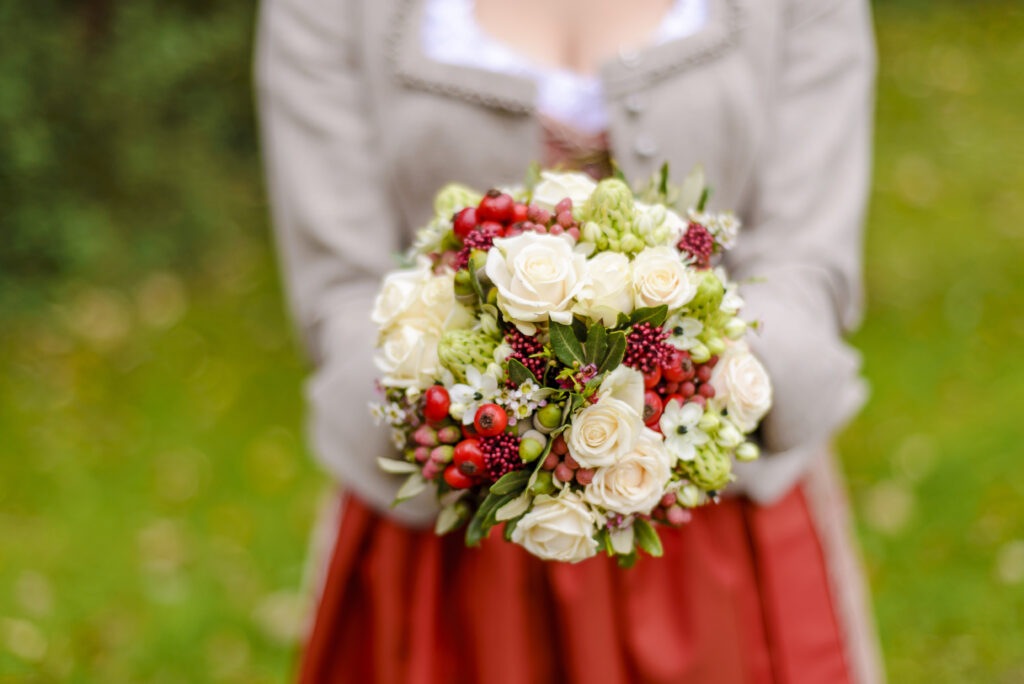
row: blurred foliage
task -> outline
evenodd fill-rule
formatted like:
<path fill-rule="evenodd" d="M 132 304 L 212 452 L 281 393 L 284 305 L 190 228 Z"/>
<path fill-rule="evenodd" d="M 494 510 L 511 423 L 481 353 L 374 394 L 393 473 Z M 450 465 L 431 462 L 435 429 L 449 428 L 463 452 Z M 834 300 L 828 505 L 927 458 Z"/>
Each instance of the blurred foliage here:
<path fill-rule="evenodd" d="M 13 38 L 0 42 L 0 336 L 0 682 L 281 682 L 291 671 L 307 605 L 303 588 L 308 531 L 327 486 L 302 445 L 301 365 L 288 332 L 267 232 L 250 102 L 249 61 L 254 4 L 240 0 L 115 3 L 110 0 L 0 3 L 0 23 Z M 881 61 L 875 183 L 867 246 L 868 316 L 855 341 L 863 349 L 874 400 L 840 439 L 892 682 L 1021 682 L 1024 676 L 1024 479 L 1019 411 L 1024 404 L 1024 286 L 1019 269 L 1024 260 L 1024 90 L 1018 71 L 1024 60 L 1024 14 L 1015 0 L 966 3 L 896 0 L 876 6 Z"/>
<path fill-rule="evenodd" d="M 12 290 L 19 285 L 22 305 L 36 301 L 30 295 L 59 277 L 136 276 L 157 265 L 187 269 L 214 240 L 228 239 L 257 213 L 245 214 L 258 196 L 253 171 L 257 164 L 249 83 L 249 57 L 255 4 L 242 0 L 116 3 L 112 0 L 0 2 L 0 23 L 7 37 L 0 43 L 0 230 L 0 305 L 13 306 Z"/>

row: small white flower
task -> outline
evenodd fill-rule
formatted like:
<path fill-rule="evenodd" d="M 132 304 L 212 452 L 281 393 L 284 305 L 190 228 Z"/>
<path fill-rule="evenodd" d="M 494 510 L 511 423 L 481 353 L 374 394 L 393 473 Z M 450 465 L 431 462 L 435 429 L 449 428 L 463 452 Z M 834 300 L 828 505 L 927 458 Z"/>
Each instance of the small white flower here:
<path fill-rule="evenodd" d="M 659 425 L 665 438 L 665 446 L 672 455 L 679 460 L 690 461 L 695 458 L 697 447 L 707 443 L 710 438 L 698 425 L 704 413 L 703 407 L 693 401 L 680 405 L 679 401 L 671 401 L 665 408 L 659 421 Z"/>
<path fill-rule="evenodd" d="M 693 349 L 702 342 L 697 338 L 703 331 L 704 325 L 699 319 L 677 314 L 672 317 L 666 322 L 665 329 L 671 332 L 667 342 L 678 349 L 688 351 Z"/>
<path fill-rule="evenodd" d="M 492 375 L 482 372 L 475 367 L 471 366 L 466 369 L 467 382 L 453 385 L 449 390 L 450 404 L 449 412 L 453 417 L 467 425 L 472 423 L 478 408 L 483 404 L 492 402 L 499 392 L 497 380 Z"/>

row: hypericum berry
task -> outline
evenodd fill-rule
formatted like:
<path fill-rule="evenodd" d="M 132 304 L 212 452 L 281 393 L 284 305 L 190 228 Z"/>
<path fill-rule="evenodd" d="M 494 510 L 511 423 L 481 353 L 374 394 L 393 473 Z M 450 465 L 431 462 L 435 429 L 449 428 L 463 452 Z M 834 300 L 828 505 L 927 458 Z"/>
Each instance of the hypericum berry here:
<path fill-rule="evenodd" d="M 704 383 L 706 384 L 702 384 L 698 390 L 698 395 L 709 399 L 715 397 L 715 389 L 713 385 L 709 383 Z"/>
<path fill-rule="evenodd" d="M 439 465 L 448 463 L 452 461 L 454 451 L 452 445 L 440 445 L 432 449 L 429 456 L 430 460 L 437 462 Z"/>
<path fill-rule="evenodd" d="M 571 211 L 562 211 L 557 214 L 556 220 L 558 225 L 565 229 L 569 228 L 575 225 L 575 220 L 572 215 Z"/>
<path fill-rule="evenodd" d="M 661 398 L 654 390 L 648 389 L 644 394 L 643 421 L 649 427 L 658 423 L 663 412 L 663 403 Z"/>
<path fill-rule="evenodd" d="M 424 415 L 427 421 L 435 423 L 441 422 L 447 417 L 450 405 L 450 398 L 448 390 L 444 387 L 440 385 L 431 385 L 424 393 Z"/>
<path fill-rule="evenodd" d="M 447 484 L 454 489 L 465 489 L 471 487 L 474 483 L 472 478 L 466 475 L 458 468 L 453 464 L 447 467 L 444 471 L 444 479 Z"/>
<path fill-rule="evenodd" d="M 472 207 L 468 207 L 459 211 L 455 216 L 453 220 L 453 231 L 460 240 L 464 240 L 467 235 L 477 226 L 478 222 L 476 208 Z"/>
<path fill-rule="evenodd" d="M 670 525 L 680 526 L 689 522 L 692 518 L 692 514 L 690 511 L 679 506 L 672 506 L 667 509 L 666 516 Z"/>
<path fill-rule="evenodd" d="M 463 437 L 461 429 L 455 425 L 446 425 L 438 430 L 438 439 L 443 444 L 454 444 L 460 441 Z"/>
<path fill-rule="evenodd" d="M 643 381 L 645 389 L 650 389 L 656 386 L 662 378 L 662 371 L 659 366 L 655 366 L 653 369 L 647 372 L 643 373 Z"/>
<path fill-rule="evenodd" d="M 513 219 L 515 201 L 510 195 L 503 193 L 498 190 L 492 189 L 482 198 L 477 208 L 477 215 L 480 221 L 495 221 L 503 223 L 509 222 Z"/>
<path fill-rule="evenodd" d="M 708 364 L 704 364 L 696 368 L 696 377 L 699 382 L 704 383 L 709 382 L 712 374 L 712 367 Z"/>
<path fill-rule="evenodd" d="M 554 209 L 556 215 L 566 211 L 571 212 L 573 207 L 573 203 L 571 198 L 566 197 L 561 200 L 556 204 Z"/>
<path fill-rule="evenodd" d="M 413 433 L 412 438 L 414 443 L 420 446 L 432 447 L 437 446 L 439 442 L 437 432 L 429 426 L 424 424 L 419 426 Z"/>
<path fill-rule="evenodd" d="M 484 461 L 484 454 L 480 442 L 475 439 L 467 439 L 458 443 L 455 447 L 453 452 L 452 463 L 464 474 L 468 476 L 473 477 L 480 475 L 483 471 L 485 466 Z"/>
<path fill-rule="evenodd" d="M 566 483 L 572 481 L 574 478 L 574 471 L 568 467 L 565 463 L 560 463 L 554 470 L 554 477 L 560 481 Z"/>
<path fill-rule="evenodd" d="M 564 455 L 563 461 L 570 469 L 575 470 L 580 469 L 580 464 L 576 460 L 569 452 Z"/>
<path fill-rule="evenodd" d="M 513 207 L 512 217 L 511 221 L 514 223 L 527 221 L 528 217 L 528 208 L 526 204 L 518 202 L 516 202 Z"/>
<path fill-rule="evenodd" d="M 562 407 L 556 404 L 548 404 L 534 414 L 535 420 L 534 422 L 540 432 L 551 431 L 560 425 L 562 417 Z"/>
<path fill-rule="evenodd" d="M 678 393 L 683 397 L 686 398 L 692 397 L 697 392 L 695 382 L 687 381 L 680 384 Z"/>
<path fill-rule="evenodd" d="M 555 469 L 560 463 L 559 456 L 554 451 L 550 451 L 542 464 L 542 469 L 550 471 Z"/>
<path fill-rule="evenodd" d="M 524 437 L 520 440 L 519 451 L 520 458 L 525 462 L 531 462 L 536 460 L 540 456 L 544 449 L 545 444 L 532 437 Z"/>
<path fill-rule="evenodd" d="M 508 416 L 504 409 L 499 405 L 492 403 L 488 403 L 479 407 L 474 417 L 474 426 L 476 430 L 481 436 L 490 437 L 501 434 L 507 426 L 508 422 Z"/>
<path fill-rule="evenodd" d="M 581 485 L 585 486 L 591 483 L 596 473 L 595 469 L 591 468 L 581 468 L 575 471 L 575 480 Z"/>
<path fill-rule="evenodd" d="M 551 451 L 560 456 L 564 455 L 568 453 L 568 447 L 563 433 L 561 433 L 554 438 Z"/>

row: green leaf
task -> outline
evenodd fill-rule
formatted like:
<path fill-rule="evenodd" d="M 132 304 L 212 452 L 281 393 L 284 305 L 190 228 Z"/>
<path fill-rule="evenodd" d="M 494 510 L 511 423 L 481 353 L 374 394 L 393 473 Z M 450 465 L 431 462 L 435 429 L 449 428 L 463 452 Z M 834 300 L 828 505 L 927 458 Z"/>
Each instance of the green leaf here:
<path fill-rule="evenodd" d="M 495 511 L 495 520 L 501 522 L 520 517 L 526 513 L 530 507 L 533 498 L 528 491 L 524 490 L 521 494 L 510 501 Z"/>
<path fill-rule="evenodd" d="M 480 505 L 470 522 L 467 528 L 465 540 L 467 546 L 477 546 L 482 539 L 486 537 L 490 530 L 496 523 L 495 514 L 497 510 L 517 496 L 514 492 L 506 495 L 489 494 Z"/>
<path fill-rule="evenodd" d="M 607 350 L 607 331 L 603 324 L 599 322 L 590 326 L 585 343 L 585 354 L 587 363 L 597 364 L 602 360 Z"/>
<path fill-rule="evenodd" d="M 458 527 L 464 520 L 466 509 L 465 505 L 460 505 L 457 503 L 442 509 L 439 514 L 435 524 L 435 534 L 440 536 L 452 531 Z"/>
<path fill-rule="evenodd" d="M 627 345 L 627 339 L 624 331 L 616 331 L 608 334 L 607 351 L 605 357 L 600 363 L 597 371 L 599 375 L 606 372 L 613 370 L 621 363 L 624 357 Z"/>
<path fill-rule="evenodd" d="M 393 506 L 416 496 L 426 489 L 428 482 L 420 472 L 413 472 L 406 480 L 397 492 L 395 500 L 392 504 Z"/>
<path fill-rule="evenodd" d="M 525 488 L 532 474 L 528 468 L 521 470 L 516 470 L 505 474 L 490 487 L 489 492 L 495 495 L 502 495 L 512 493 L 517 494 Z"/>
<path fill-rule="evenodd" d="M 654 557 L 661 557 L 663 554 L 663 548 L 659 536 L 650 523 L 643 519 L 637 518 L 633 523 L 635 538 L 635 543 L 638 548 L 642 549 L 650 555 Z"/>
<path fill-rule="evenodd" d="M 618 328 L 622 328 L 627 327 L 630 323 L 630 318 L 628 314 L 620 312 L 617 317 L 617 321 L 614 327 Z"/>
<path fill-rule="evenodd" d="M 705 187 L 702 192 L 699 200 L 696 207 L 697 211 L 703 212 L 706 206 L 706 205 L 710 198 L 711 193 L 711 189 L 709 187 Z"/>
<path fill-rule="evenodd" d="M 634 326 L 643 323 L 648 323 L 653 326 L 657 327 L 663 325 L 667 319 L 668 315 L 668 305 L 662 305 L 655 307 L 649 307 L 636 309 L 630 317 L 630 321 Z"/>
<path fill-rule="evenodd" d="M 393 458 L 378 457 L 377 461 L 380 468 L 387 473 L 396 474 L 408 474 L 420 471 L 422 466 L 406 461 Z"/>
<path fill-rule="evenodd" d="M 558 359 L 567 366 L 571 367 L 577 362 L 580 366 L 585 365 L 586 361 L 582 346 L 573 331 L 572 326 L 560 324 L 552 321 L 549 327 L 551 345 Z"/>
<path fill-rule="evenodd" d="M 637 554 L 635 551 L 627 555 L 618 555 L 617 560 L 618 566 L 621 568 L 628 569 L 633 567 L 637 560 Z"/>
<path fill-rule="evenodd" d="M 539 385 L 539 381 L 533 373 L 523 364 L 517 359 L 513 358 L 509 358 L 507 364 L 510 380 L 517 386 L 521 386 L 527 382 L 531 381 Z"/>
<path fill-rule="evenodd" d="M 658 192 L 663 200 L 667 198 L 669 194 L 669 165 L 667 161 L 662 164 L 659 173 Z"/>

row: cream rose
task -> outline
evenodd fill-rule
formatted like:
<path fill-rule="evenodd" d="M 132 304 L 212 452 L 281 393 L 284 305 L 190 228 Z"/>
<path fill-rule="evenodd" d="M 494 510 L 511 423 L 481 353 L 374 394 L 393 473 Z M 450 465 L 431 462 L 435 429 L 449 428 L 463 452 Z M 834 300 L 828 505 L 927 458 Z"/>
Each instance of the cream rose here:
<path fill-rule="evenodd" d="M 585 468 L 609 466 L 615 463 L 633 450 L 644 427 L 641 415 L 631 406 L 625 402 L 610 396 L 604 396 L 598 402 L 583 409 L 574 416 L 566 433 L 566 442 L 570 453 L 576 461 Z"/>
<path fill-rule="evenodd" d="M 617 513 L 648 513 L 656 506 L 663 495 L 671 473 L 671 457 L 658 434 L 650 429 L 643 429 L 635 447 L 611 465 L 596 469 L 593 481 L 584 489 L 583 498 L 589 503 Z"/>
<path fill-rule="evenodd" d="M 715 367 L 710 380 L 716 392 L 715 403 L 727 409 L 729 420 L 738 428 L 746 433 L 752 432 L 771 407 L 772 389 L 770 379 L 764 367 L 750 351 L 745 342 L 737 342 L 729 345 Z"/>
<path fill-rule="evenodd" d="M 472 324 L 473 318 L 454 298 L 454 271 L 445 271 L 436 275 L 432 271 L 428 260 L 420 260 L 416 268 L 393 272 L 386 277 L 374 304 L 371 319 L 379 328 L 385 331 L 392 326 L 407 322 L 410 318 L 425 321 L 416 325 L 426 330 L 438 332 L 459 327 L 466 327 Z"/>
<path fill-rule="evenodd" d="M 437 354 L 439 335 L 416 324 L 424 322 L 420 320 L 413 320 L 408 323 L 404 323 L 393 326 L 383 335 L 375 353 L 374 362 L 383 375 L 380 383 L 387 387 L 417 388 L 424 389 L 431 385 L 441 370 Z"/>
<path fill-rule="evenodd" d="M 572 200 L 574 207 L 580 207 L 590 196 L 598 185 L 591 177 L 583 173 L 573 172 L 564 173 L 545 171 L 541 175 L 541 181 L 534 187 L 532 199 L 533 203 L 548 210 L 553 210 L 557 203 L 563 199 L 568 198 Z"/>
<path fill-rule="evenodd" d="M 629 258 L 620 253 L 607 251 L 599 253 L 586 262 L 587 284 L 576 297 L 577 301 L 574 311 L 595 320 L 599 320 L 607 327 L 615 326 L 619 313 L 629 314 L 633 309 L 633 298 Z"/>
<path fill-rule="evenodd" d="M 420 291 L 431 277 L 429 262 L 422 258 L 414 269 L 395 271 L 387 275 L 374 302 L 371 319 L 379 328 L 386 328 L 398 322 L 401 317 L 417 307 Z"/>
<path fill-rule="evenodd" d="M 574 563 L 596 555 L 598 546 L 594 536 L 596 532 L 596 518 L 580 495 L 567 488 L 557 497 L 543 495 L 537 496 L 530 511 L 520 519 L 512 533 L 511 540 L 524 547 L 531 553 L 543 559 Z"/>
<path fill-rule="evenodd" d="M 586 284 L 586 259 L 583 255 L 574 253 L 568 239 L 557 236 L 526 233 L 516 237 L 495 240 L 493 248 L 488 252 L 485 273 L 498 289 L 497 305 L 510 321 L 524 334 L 533 334 L 537 331 L 534 323 L 550 320 L 565 324 L 571 323 L 574 298 Z"/>
<path fill-rule="evenodd" d="M 656 247 L 643 250 L 634 258 L 632 271 L 634 299 L 636 308 L 668 305 L 670 310 L 679 309 L 691 300 L 697 292 L 697 285 L 691 279 L 685 265 L 676 251 L 669 247 Z"/>

